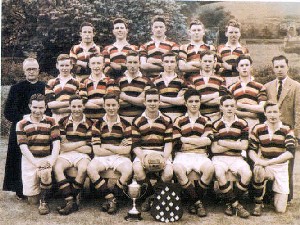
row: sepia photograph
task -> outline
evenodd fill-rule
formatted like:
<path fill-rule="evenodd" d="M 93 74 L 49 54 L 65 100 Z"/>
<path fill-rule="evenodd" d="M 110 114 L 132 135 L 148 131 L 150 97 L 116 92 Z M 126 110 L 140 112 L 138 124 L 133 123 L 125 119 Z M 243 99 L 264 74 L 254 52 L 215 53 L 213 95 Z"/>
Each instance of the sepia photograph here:
<path fill-rule="evenodd" d="M 247 224 L 300 225 L 300 138 L 300 1 L 266 1 L 148 0 L 1 0 L 1 71 L 0 206 L 0 223 L 7 225 L 118 224 L 161 224 L 165 223 L 215 225 Z"/>

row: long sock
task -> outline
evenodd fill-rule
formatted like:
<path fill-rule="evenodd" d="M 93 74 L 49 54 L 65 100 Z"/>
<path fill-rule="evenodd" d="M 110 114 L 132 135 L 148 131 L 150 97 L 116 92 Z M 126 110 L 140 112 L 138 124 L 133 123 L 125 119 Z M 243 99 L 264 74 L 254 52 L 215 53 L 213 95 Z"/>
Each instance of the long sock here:
<path fill-rule="evenodd" d="M 76 197 L 80 192 L 83 188 L 83 184 L 80 183 L 75 180 L 74 180 L 72 184 L 73 186 L 73 196 Z"/>
<path fill-rule="evenodd" d="M 240 198 L 247 192 L 248 188 L 249 185 L 247 184 L 243 184 L 240 178 L 236 183 L 236 193 L 238 198 Z"/>
<path fill-rule="evenodd" d="M 198 200 L 198 196 L 195 188 L 191 182 L 192 181 L 187 180 L 189 181 L 186 184 L 182 185 L 182 188 L 185 189 L 191 200 L 192 205 L 193 204 Z"/>
<path fill-rule="evenodd" d="M 49 195 L 51 191 L 52 183 L 49 184 L 45 184 L 41 182 L 40 184 L 41 190 L 41 195 L 40 197 L 42 202 L 47 202 L 49 198 Z"/>
<path fill-rule="evenodd" d="M 263 202 L 263 198 L 265 193 L 265 181 L 258 183 L 254 181 L 253 182 L 252 184 L 254 189 L 253 195 L 254 193 L 254 199 L 255 203 L 260 204 Z"/>
<path fill-rule="evenodd" d="M 151 183 L 149 178 L 145 178 L 144 180 L 138 181 L 137 182 L 141 185 L 146 185 L 147 187 L 146 194 L 143 196 L 147 197 L 154 194 L 154 192 L 155 192 L 153 187 Z"/>
<path fill-rule="evenodd" d="M 228 182 L 224 185 L 221 185 L 219 186 L 220 192 L 224 195 L 226 202 L 232 204 L 237 201 L 236 195 L 235 194 L 232 188 L 230 181 L 226 181 Z"/>
<path fill-rule="evenodd" d="M 98 180 L 93 183 L 95 188 L 97 192 L 102 193 L 105 197 L 109 192 L 110 194 L 110 191 L 107 185 L 107 181 L 104 179 L 100 177 Z"/>
<path fill-rule="evenodd" d="M 196 186 L 197 188 L 196 189 L 198 196 L 198 197 L 202 202 L 205 193 L 207 189 L 208 191 L 209 187 L 209 184 L 204 183 L 201 178 L 197 183 L 196 181 L 197 186 Z"/>
<path fill-rule="evenodd" d="M 72 187 L 70 183 L 66 178 L 65 180 L 61 180 L 63 181 L 58 182 L 59 190 L 61 191 L 63 198 L 67 201 L 72 200 L 73 198 Z"/>

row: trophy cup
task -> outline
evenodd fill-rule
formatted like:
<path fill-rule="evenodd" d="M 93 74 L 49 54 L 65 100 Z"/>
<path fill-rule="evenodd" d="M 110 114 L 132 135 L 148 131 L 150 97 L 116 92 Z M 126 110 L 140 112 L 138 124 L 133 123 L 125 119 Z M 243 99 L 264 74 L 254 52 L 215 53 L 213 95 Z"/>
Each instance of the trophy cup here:
<path fill-rule="evenodd" d="M 132 209 L 128 211 L 127 215 L 125 218 L 126 221 L 137 221 L 142 220 L 141 213 L 137 210 L 136 205 L 136 199 L 140 198 L 141 196 L 141 185 L 138 184 L 134 178 L 132 182 L 129 186 L 128 184 L 128 195 L 126 194 L 127 196 L 133 200 L 133 205 Z"/>

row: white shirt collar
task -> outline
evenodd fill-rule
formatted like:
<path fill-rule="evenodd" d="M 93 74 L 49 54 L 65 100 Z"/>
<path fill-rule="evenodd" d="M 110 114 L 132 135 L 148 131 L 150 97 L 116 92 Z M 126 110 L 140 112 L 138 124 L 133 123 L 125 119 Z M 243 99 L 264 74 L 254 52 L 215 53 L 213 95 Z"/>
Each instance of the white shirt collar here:
<path fill-rule="evenodd" d="M 98 80 L 96 80 L 94 79 L 92 75 L 92 73 L 89 77 L 90 80 L 94 82 Z M 99 80 L 103 80 L 101 79 L 105 78 L 105 76 L 102 72 L 101 77 Z"/>
<path fill-rule="evenodd" d="M 283 124 L 281 120 L 278 124 L 278 125 L 274 131 L 273 129 L 273 132 L 277 132 L 275 131 L 280 130 L 283 125 Z M 270 128 L 268 124 L 268 121 L 265 121 L 264 124 L 268 127 L 268 131 Z"/>
<path fill-rule="evenodd" d="M 103 120 L 107 123 L 108 123 L 107 114 L 106 112 L 104 116 L 103 115 Z M 117 120 L 118 121 L 114 122 L 114 124 L 122 122 L 121 121 L 120 117 L 121 116 L 117 115 Z"/>
<path fill-rule="evenodd" d="M 85 46 L 84 47 L 82 42 L 78 45 L 82 48 L 85 49 L 87 49 Z M 88 49 L 95 47 L 96 45 L 94 42 L 91 47 Z"/>
<path fill-rule="evenodd" d="M 231 48 L 231 46 L 229 42 L 228 42 L 224 45 L 227 47 Z M 241 48 L 242 47 L 240 43 L 239 42 L 236 46 L 236 48 Z"/>
<path fill-rule="evenodd" d="M 147 120 L 151 120 L 151 118 L 150 118 L 146 115 L 146 111 L 145 110 L 142 114 L 142 116 L 146 118 Z M 158 116 L 153 120 L 155 120 L 162 116 L 162 114 L 158 109 Z"/>
<path fill-rule="evenodd" d="M 224 116 L 222 116 L 221 119 L 221 121 L 225 123 L 225 124 L 230 122 L 225 121 Z M 237 120 L 238 122 L 238 118 L 235 114 L 234 119 L 232 123 L 236 122 Z"/>
<path fill-rule="evenodd" d="M 83 118 L 82 119 L 79 123 L 85 123 L 86 122 L 86 118 L 85 114 L 83 114 Z M 69 117 L 69 120 L 73 122 L 74 122 L 72 115 L 72 112 Z"/>
<path fill-rule="evenodd" d="M 130 78 L 134 79 L 138 77 L 142 77 L 142 74 L 139 70 L 135 77 L 132 78 L 129 74 L 127 69 L 124 73 L 124 74 L 126 77 L 130 77 Z"/>
<path fill-rule="evenodd" d="M 282 81 L 282 85 L 284 85 L 288 77 L 287 75 Z M 279 86 L 279 79 L 277 79 L 277 86 Z"/>
<path fill-rule="evenodd" d="M 37 122 L 33 122 L 31 119 L 31 114 L 26 114 L 28 115 L 24 115 L 23 118 L 24 119 L 32 123 L 36 123 Z M 44 120 L 46 118 L 46 114 L 45 116 L 44 114 L 40 122 Z"/>

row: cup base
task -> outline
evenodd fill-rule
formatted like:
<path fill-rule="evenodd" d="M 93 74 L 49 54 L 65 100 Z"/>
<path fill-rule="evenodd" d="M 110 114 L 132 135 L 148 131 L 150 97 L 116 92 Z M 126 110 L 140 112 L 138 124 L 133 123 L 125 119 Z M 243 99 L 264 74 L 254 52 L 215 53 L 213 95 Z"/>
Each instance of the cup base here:
<path fill-rule="evenodd" d="M 134 214 L 128 213 L 126 217 L 124 217 L 126 221 L 138 221 L 142 220 L 141 213 L 139 212 L 136 214 Z"/>

